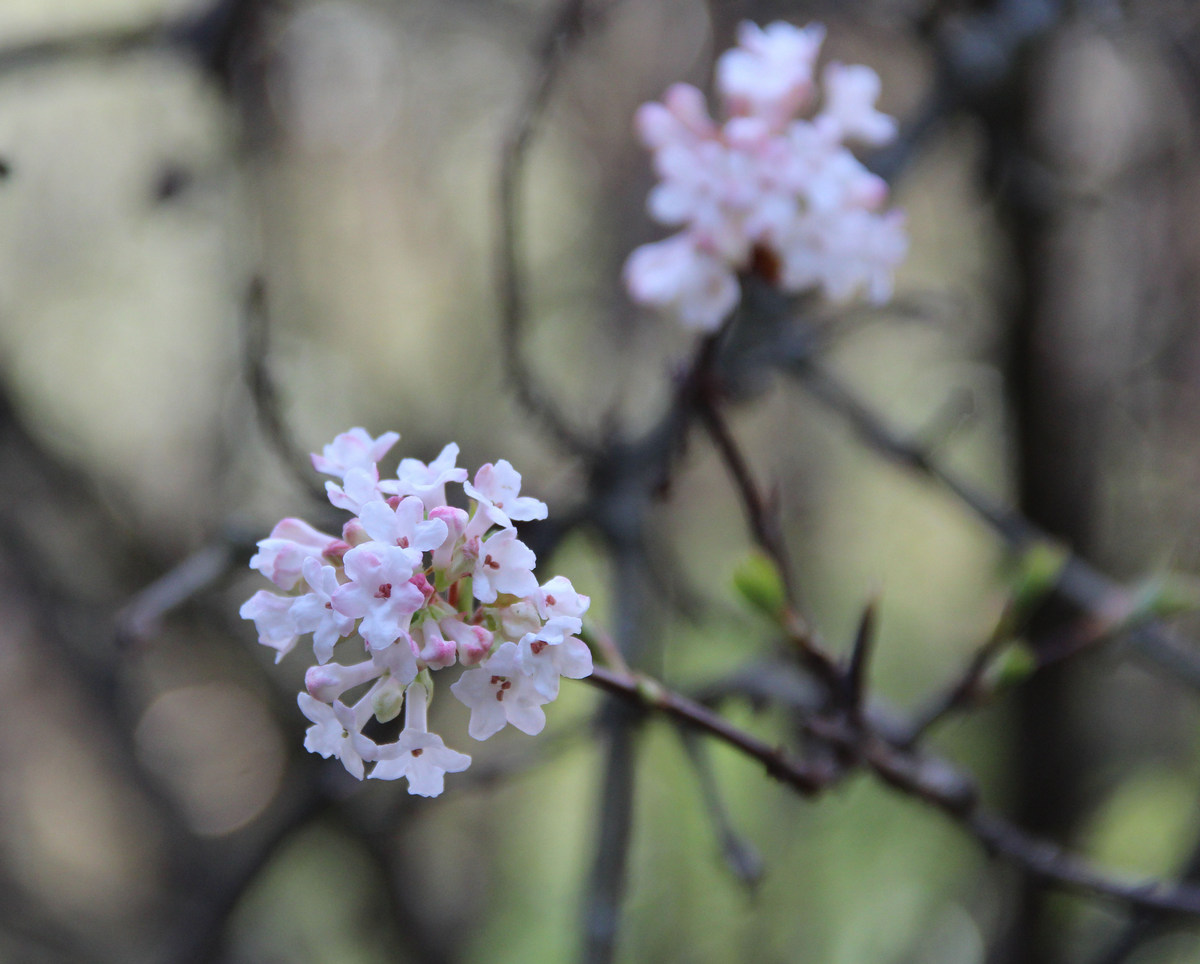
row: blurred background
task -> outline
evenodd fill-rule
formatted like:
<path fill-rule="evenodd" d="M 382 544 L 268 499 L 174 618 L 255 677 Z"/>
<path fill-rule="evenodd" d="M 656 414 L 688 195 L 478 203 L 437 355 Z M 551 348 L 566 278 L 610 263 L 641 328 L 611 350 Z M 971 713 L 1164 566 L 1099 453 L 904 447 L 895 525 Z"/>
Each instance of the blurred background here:
<path fill-rule="evenodd" d="M 504 357 L 494 278 L 500 151 L 545 60 L 536 53 L 561 4 L 527 0 L 0 0 L 0 961 L 529 962 L 575 960 L 917 964 L 1200 961 L 1197 930 L 1034 887 L 939 815 L 861 775 L 814 801 L 796 797 L 725 747 L 696 755 L 667 722 L 645 720 L 621 747 L 596 691 L 567 685 L 538 740 L 508 731 L 468 748 L 459 708 L 439 700 L 434 725 L 476 761 L 433 801 L 348 777 L 337 763 L 303 753 L 302 654 L 276 665 L 236 610 L 263 581 L 244 567 L 254 543 L 283 515 L 328 519 L 301 458 L 355 424 L 404 436 L 392 455 L 429 459 L 453 439 L 467 467 L 507 457 L 556 519 L 582 519 L 604 473 L 563 449 L 518 402 Z M 900 429 L 1119 580 L 1200 571 L 1199 230 L 1200 14 L 1185 0 L 881 0 L 850 3 L 631 1 L 585 4 L 529 150 L 520 195 L 528 327 L 520 351 L 558 414 L 587 440 L 637 439 L 663 416 L 694 338 L 630 306 L 618 279 L 629 250 L 664 233 L 643 214 L 652 171 L 630 128 L 634 109 L 679 79 L 705 87 L 741 19 L 827 23 L 823 58 L 870 64 L 883 76 L 882 108 L 902 120 L 901 143 L 872 159 L 907 214 L 912 247 L 888 310 L 809 308 L 826 363 Z M 836 651 L 847 649 L 865 600 L 881 599 L 874 697 L 904 713 L 954 675 L 995 626 L 1012 585 L 1004 543 L 951 496 L 868 451 L 796 381 L 760 372 L 739 381 L 730 421 L 758 476 L 776 489 L 805 610 Z M 980 779 L 987 802 L 1037 832 L 1131 874 L 1186 875 L 1200 836 L 1197 694 L 1176 669 L 1145 661 L 1115 639 L 936 731 L 932 743 Z M 759 670 L 777 651 L 772 627 L 736 600 L 731 574 L 752 548 L 739 505 L 712 447 L 698 437 L 637 514 L 637 565 L 624 569 L 610 531 L 565 522 L 536 541 L 544 574 L 564 573 L 593 600 L 591 613 L 649 669 L 686 693 Z M 789 739 L 787 707 L 733 697 L 720 710 L 773 742 Z M 1200 625 L 1185 615 L 1175 625 L 1183 653 Z"/>

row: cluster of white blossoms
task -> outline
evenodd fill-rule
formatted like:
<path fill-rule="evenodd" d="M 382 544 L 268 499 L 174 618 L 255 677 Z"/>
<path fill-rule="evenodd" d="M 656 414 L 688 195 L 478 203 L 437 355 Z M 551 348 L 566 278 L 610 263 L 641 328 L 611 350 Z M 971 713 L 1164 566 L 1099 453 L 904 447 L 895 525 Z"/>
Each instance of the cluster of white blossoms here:
<path fill-rule="evenodd" d="M 891 297 L 893 272 L 908 251 L 902 213 L 885 210 L 887 183 L 865 169 L 845 145 L 849 141 L 875 147 L 895 137 L 896 123 L 874 107 L 880 88 L 879 76 L 868 67 L 829 63 L 821 73 L 820 110 L 813 68 L 826 32 L 817 23 L 801 28 L 779 21 L 763 29 L 747 21 L 739 27 L 739 44 L 717 60 L 715 85 L 726 119 L 720 125 L 710 117 L 703 93 L 694 86 L 678 83 L 667 90 L 662 102 L 644 103 L 635 117 L 639 136 L 652 153 L 660 180 L 648 197 L 648 211 L 657 222 L 683 229 L 669 239 L 637 248 L 626 263 L 623 277 L 634 301 L 675 314 L 685 327 L 714 331 L 740 301 L 737 272 L 755 268 L 790 294 L 820 287 L 833 300 L 842 300 L 862 290 L 877 304 Z"/>
<path fill-rule="evenodd" d="M 547 518 L 546 504 L 520 494 L 521 477 L 506 460 L 481 466 L 471 483 L 466 470 L 456 467 L 458 446 L 450 443 L 432 463 L 402 459 L 395 478 L 380 479 L 377 463 L 400 437 L 394 432 L 375 438 L 355 427 L 311 458 L 316 469 L 339 480 L 325 483 L 331 504 L 354 514 L 338 537 L 322 533 L 299 519 L 282 519 L 249 562 L 288 596 L 261 589 L 239 611 L 255 622 L 261 643 L 277 651 L 277 662 L 310 633 L 317 664 L 308 670 L 298 706 L 312 723 L 304 744 L 309 751 L 338 758 L 350 773 L 362 780 L 369 762 L 373 779 L 407 778 L 409 793 L 432 797 L 442 793 L 445 773 L 466 770 L 471 757 L 451 749 L 427 727 L 427 708 L 434 691 L 433 673 L 460 664 L 467 668 L 449 690 L 470 709 L 469 735 L 484 741 L 509 723 L 528 734 L 540 733 L 546 721 L 542 706 L 558 697 L 560 677 L 583 678 L 592 672 L 591 652 L 578 637 L 589 601 L 561 575 L 539 585 L 533 572 L 535 553 L 519 540 L 513 522 Z M 372 718 L 387 724 L 404 710 L 399 739 L 381 744 L 362 732 Z M 462 484 L 470 511 L 447 504 L 446 484 Z M 332 661 L 335 650 L 344 640 L 343 652 L 365 658 L 348 664 Z"/>

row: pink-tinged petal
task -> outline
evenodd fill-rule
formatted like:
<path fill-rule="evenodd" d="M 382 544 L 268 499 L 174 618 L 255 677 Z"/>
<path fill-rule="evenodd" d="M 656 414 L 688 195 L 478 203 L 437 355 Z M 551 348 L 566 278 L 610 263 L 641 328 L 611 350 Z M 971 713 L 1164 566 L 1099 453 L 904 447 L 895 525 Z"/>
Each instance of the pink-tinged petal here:
<path fill-rule="evenodd" d="M 881 86 L 878 74 L 870 68 L 862 65 L 846 65 L 835 62 L 827 65 L 822 74 L 825 102 L 821 112 L 816 119 L 816 123 L 833 125 L 839 138 L 861 141 L 872 146 L 879 146 L 893 140 L 898 128 L 894 119 L 878 111 L 875 106 Z"/>
<path fill-rule="evenodd" d="M 526 596 L 536 591 L 538 586 L 532 570 L 536 563 L 536 555 L 517 538 L 515 529 L 503 529 L 484 541 L 480 546 L 473 573 L 473 591 L 476 598 L 485 603 L 495 602 L 499 593 L 510 593 L 517 596 Z"/>
<path fill-rule="evenodd" d="M 419 551 L 427 551 L 440 547 L 447 535 L 447 524 L 438 518 L 426 520 L 424 506 L 419 498 L 409 496 L 401 499 L 394 507 L 383 501 L 377 500 L 368 502 L 361 507 L 360 516 L 363 527 L 373 540 Z"/>
<path fill-rule="evenodd" d="M 258 552 L 250 559 L 250 567 L 259 571 L 280 588 L 289 591 L 294 588 L 301 577 L 304 560 L 313 557 L 320 558 L 327 551 L 339 545 L 339 540 L 314 528 L 302 520 L 293 518 L 285 518 L 274 527 L 269 538 L 258 541 Z"/>
<path fill-rule="evenodd" d="M 521 476 L 508 461 L 503 459 L 494 464 L 486 463 L 478 470 L 473 483 L 464 483 L 464 490 L 469 497 L 478 502 L 476 517 L 468 527 L 468 535 L 483 535 L 488 527 L 487 522 L 504 527 L 511 526 L 513 520 L 522 521 L 547 518 L 547 507 L 542 501 L 533 498 L 520 496 Z"/>
<path fill-rule="evenodd" d="M 686 234 L 678 234 L 664 241 L 641 246 L 634 251 L 626 262 L 623 274 L 626 287 L 632 299 L 639 304 L 673 313 L 685 327 L 706 331 L 715 331 L 740 300 L 740 291 L 735 274 L 726 262 L 700 249 L 693 238 Z"/>
<path fill-rule="evenodd" d="M 545 715 L 540 706 L 550 700 L 537 691 L 533 681 L 522 669 L 517 644 L 510 641 L 505 643 L 477 669 L 466 671 L 451 688 L 455 696 L 472 710 L 467 732 L 476 740 L 485 740 L 498 731 L 508 722 L 530 735 L 540 732 L 545 724 Z"/>
<path fill-rule="evenodd" d="M 351 469 L 371 469 L 401 437 L 396 432 L 387 432 L 373 440 L 364 428 L 356 427 L 336 437 L 332 443 L 325 446 L 321 455 L 313 454 L 311 458 L 314 469 L 324 474 L 342 477 Z"/>
<path fill-rule="evenodd" d="M 305 691 L 298 695 L 299 708 L 314 725 L 306 731 L 305 748 L 326 758 L 333 756 L 340 760 L 347 771 L 360 780 L 364 777 L 364 760 L 374 759 L 374 743 L 361 734 L 362 721 L 356 719 L 354 710 L 337 701 L 331 706 L 317 700 Z"/>
<path fill-rule="evenodd" d="M 449 443 L 442 450 L 436 459 L 427 465 L 417 459 L 407 458 L 400 462 L 396 479 L 380 483 L 385 490 L 403 496 L 410 495 L 419 498 L 429 510 L 446 504 L 445 485 L 450 482 L 461 483 L 468 479 L 466 470 L 455 466 L 460 449 L 456 443 Z"/>
<path fill-rule="evenodd" d="M 483 626 L 464 623 L 460 617 L 452 616 L 440 620 L 438 625 L 445 637 L 456 644 L 459 661 L 466 666 L 475 666 L 487 656 L 493 643 L 493 634 Z"/>
<path fill-rule="evenodd" d="M 276 664 L 293 649 L 299 638 L 299 631 L 291 614 L 292 598 L 282 596 L 261 589 L 242 605 L 238 613 L 242 618 L 254 620 L 259 636 L 259 643 L 277 651 Z"/>
<path fill-rule="evenodd" d="M 335 507 L 358 513 L 363 505 L 382 498 L 383 493 L 379 485 L 377 469 L 372 465 L 369 469 L 353 468 L 348 470 L 341 486 L 327 481 L 325 487 L 329 500 Z"/>
<path fill-rule="evenodd" d="M 802 29 L 783 22 L 773 23 L 764 29 L 745 21 L 739 28 L 739 45 L 718 57 L 715 85 L 729 113 L 762 117 L 779 126 L 809 104 L 813 88 L 813 67 L 825 34 L 824 27 L 814 24 Z"/>
<path fill-rule="evenodd" d="M 331 703 L 339 698 L 346 691 L 376 678 L 384 671 L 371 660 L 367 660 L 348 666 L 332 663 L 310 667 L 305 676 L 305 686 L 308 693 L 317 700 L 326 703 Z"/>

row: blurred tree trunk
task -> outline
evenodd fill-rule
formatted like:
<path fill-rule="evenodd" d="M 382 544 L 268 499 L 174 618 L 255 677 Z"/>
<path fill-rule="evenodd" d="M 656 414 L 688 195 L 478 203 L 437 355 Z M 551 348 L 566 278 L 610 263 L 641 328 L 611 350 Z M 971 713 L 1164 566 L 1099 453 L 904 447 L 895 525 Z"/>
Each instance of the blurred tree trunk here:
<path fill-rule="evenodd" d="M 1187 118 L 1172 107 L 1154 48 L 1080 24 L 1066 24 L 1020 64 L 989 130 L 1001 218 L 1012 254 L 1012 298 L 1007 315 L 1006 376 L 1011 397 L 1017 502 L 1029 519 L 1119 577 L 1136 569 L 1153 508 L 1130 499 L 1113 507 L 1104 486 L 1108 474 L 1144 471 L 1131 455 L 1142 441 L 1129 431 L 1132 410 L 1151 427 L 1161 423 L 1161 397 L 1138 398 L 1135 374 L 1148 358 L 1163 355 L 1177 316 L 1195 311 L 1184 256 L 1168 239 L 1177 231 L 1180 176 L 1195 166 L 1178 149 Z M 1082 824 L 1102 801 L 1104 789 L 1092 766 L 1098 743 L 1122 726 L 1127 749 L 1148 738 L 1142 721 L 1157 714 L 1131 714 L 1126 692 L 1116 710 L 1101 688 L 1114 685 L 1088 672 L 1093 660 L 1087 658 L 1054 666 L 1021 689 L 1016 705 L 1013 803 L 1016 819 L 1034 835 L 1077 845 Z M 995 961 L 1019 964 L 1054 964 L 1071 958 L 1072 931 L 1047 906 L 1051 897 L 1035 880 L 1024 880 L 1009 931 Z M 1033 619 L 1028 639 L 1035 648 L 1048 645 L 1074 614 L 1052 599 Z"/>

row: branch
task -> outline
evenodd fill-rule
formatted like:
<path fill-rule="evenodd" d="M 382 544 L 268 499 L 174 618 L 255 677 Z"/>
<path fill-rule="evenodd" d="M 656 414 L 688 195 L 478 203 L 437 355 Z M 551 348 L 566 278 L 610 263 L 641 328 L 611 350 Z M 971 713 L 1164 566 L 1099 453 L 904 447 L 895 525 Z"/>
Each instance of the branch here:
<path fill-rule="evenodd" d="M 981 491 L 939 463 L 928 450 L 898 435 L 874 410 L 809 354 L 783 362 L 784 371 L 796 378 L 819 401 L 848 423 L 865 445 L 890 460 L 945 487 L 1004 540 L 1010 550 L 1020 554 L 1038 545 L 1057 546 L 1056 541 L 1015 510 Z M 1131 611 L 1131 592 L 1073 553 L 1069 553 L 1053 590 L 1102 624 L 1111 624 L 1112 614 Z M 1181 680 L 1194 689 L 1200 689 L 1200 658 L 1179 644 L 1159 619 L 1147 619 L 1127 628 L 1128 643 L 1137 653 L 1170 679 Z M 1094 641 L 1105 638 L 1105 634 L 1096 634 Z"/>
<path fill-rule="evenodd" d="M 975 785 L 947 761 L 890 745 L 868 726 L 848 727 L 838 721 L 816 716 L 805 725 L 809 735 L 828 744 L 844 760 L 855 760 L 887 785 L 942 812 L 971 834 L 990 854 L 1005 857 L 1044 882 L 1121 903 L 1132 908 L 1200 917 L 1200 887 L 1168 884 L 1158 881 L 1130 882 L 1103 870 L 1051 843 L 1031 836 L 1000 817 L 979 809 Z M 647 710 L 659 712 L 680 724 L 713 737 L 763 765 L 768 774 L 804 796 L 816 796 L 850 771 L 823 763 L 811 764 L 734 726 L 713 711 L 646 676 L 596 667 L 587 682 Z"/>
<path fill-rule="evenodd" d="M 248 287 L 244 305 L 243 350 L 244 373 L 260 429 L 291 476 L 310 497 L 322 505 L 326 500 L 326 492 L 313 480 L 309 461 L 295 442 L 294 436 L 284 415 L 278 393 L 268 367 L 269 349 L 269 323 L 265 285 L 261 278 L 255 278 Z"/>

